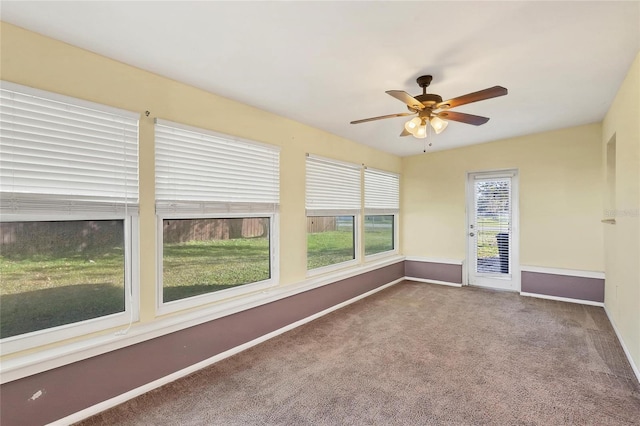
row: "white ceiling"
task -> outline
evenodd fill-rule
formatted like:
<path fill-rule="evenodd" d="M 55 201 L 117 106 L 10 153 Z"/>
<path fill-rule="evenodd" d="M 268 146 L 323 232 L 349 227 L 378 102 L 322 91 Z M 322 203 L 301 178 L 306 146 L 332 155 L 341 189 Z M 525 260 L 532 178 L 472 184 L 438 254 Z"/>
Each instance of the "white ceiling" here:
<path fill-rule="evenodd" d="M 402 103 L 384 93 L 386 89 L 404 90 L 415 96 L 421 92 L 414 79 L 426 73 L 435 76 L 429 91 L 447 99 L 499 84 L 509 89 L 509 95 L 459 107 L 454 110 L 492 118 L 487 124 L 477 127 L 454 122 L 440 135 L 430 135 L 431 150 L 446 149 L 537 132 L 601 121 L 640 47 L 640 1 L 565 2 L 537 1 L 522 2 L 448 1 L 408 2 L 278 2 L 148 1 L 22 2 L 2 1 L 0 19 L 100 54 L 327 131 L 388 152 L 404 156 L 423 152 L 423 140 L 398 136 L 406 119 L 400 118 L 350 125 L 351 120 L 406 111 Z"/>

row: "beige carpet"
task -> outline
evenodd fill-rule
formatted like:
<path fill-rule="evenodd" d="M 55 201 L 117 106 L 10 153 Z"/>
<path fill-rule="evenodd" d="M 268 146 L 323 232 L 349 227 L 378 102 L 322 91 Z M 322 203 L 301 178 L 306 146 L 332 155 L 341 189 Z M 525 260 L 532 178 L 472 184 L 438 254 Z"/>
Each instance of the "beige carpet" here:
<path fill-rule="evenodd" d="M 84 425 L 414 425 L 434 424 L 461 425 L 495 424 L 500 425 L 640 425 L 640 388 L 602 308 L 522 297 L 516 294 L 471 288 L 455 288 L 419 283 L 403 282 L 244 352 L 87 420 Z"/>

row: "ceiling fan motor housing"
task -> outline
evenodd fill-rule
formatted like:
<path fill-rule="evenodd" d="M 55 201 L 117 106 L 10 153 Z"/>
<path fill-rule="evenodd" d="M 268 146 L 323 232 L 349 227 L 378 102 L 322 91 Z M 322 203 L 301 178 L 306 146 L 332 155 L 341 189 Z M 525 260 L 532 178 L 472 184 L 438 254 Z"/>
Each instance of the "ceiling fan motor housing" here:
<path fill-rule="evenodd" d="M 433 77 L 430 75 L 425 75 L 417 78 L 417 82 L 419 86 L 423 89 L 423 93 L 420 95 L 414 96 L 414 98 L 420 101 L 425 107 L 429 108 L 438 103 L 442 102 L 442 97 L 436 94 L 427 94 L 426 89 L 430 84 Z"/>
<path fill-rule="evenodd" d="M 442 98 L 440 95 L 434 94 L 424 94 L 420 95 L 414 96 L 415 99 L 419 100 L 422 104 L 426 106 L 426 107 L 434 105 L 438 103 L 442 102 Z"/>

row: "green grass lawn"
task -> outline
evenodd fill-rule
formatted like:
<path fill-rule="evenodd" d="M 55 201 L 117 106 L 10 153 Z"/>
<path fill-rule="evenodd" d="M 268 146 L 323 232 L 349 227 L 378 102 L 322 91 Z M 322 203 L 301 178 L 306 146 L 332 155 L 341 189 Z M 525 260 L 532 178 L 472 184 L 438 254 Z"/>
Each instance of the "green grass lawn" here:
<path fill-rule="evenodd" d="M 389 228 L 378 228 L 368 229 L 365 227 L 364 243 L 365 247 L 365 255 L 370 255 L 393 250 L 394 241 L 392 224 Z"/>
<path fill-rule="evenodd" d="M 311 233 L 307 235 L 307 269 L 313 269 L 347 261 L 354 258 L 354 247 L 353 234 L 351 230 L 345 230 L 343 231 L 330 231 L 315 233 Z"/>
<path fill-rule="evenodd" d="M 3 338 L 116 313 L 124 310 L 124 275 L 123 271 L 124 259 L 122 247 L 114 247 L 90 255 L 71 252 L 54 255 L 27 256 L 3 251 L 0 257 L 0 337 Z"/>
<path fill-rule="evenodd" d="M 193 296 L 212 292 L 249 283 L 270 279 L 269 246 L 268 238 L 244 238 L 230 240 L 193 241 L 179 244 L 165 244 L 163 262 L 163 300 L 167 302 Z"/>

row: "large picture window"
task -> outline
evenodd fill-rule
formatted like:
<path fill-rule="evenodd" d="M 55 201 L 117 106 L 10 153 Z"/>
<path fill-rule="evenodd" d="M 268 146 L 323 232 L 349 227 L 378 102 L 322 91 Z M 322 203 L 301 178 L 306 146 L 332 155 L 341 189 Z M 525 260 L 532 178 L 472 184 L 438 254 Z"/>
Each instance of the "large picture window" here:
<path fill-rule="evenodd" d="M 138 178 L 138 114 L 9 83 L 2 81 L 0 91 L 1 116 L 0 137 L 0 273 L 0 330 L 4 354 L 131 322 L 137 314 L 133 302 L 136 265 L 133 256 L 137 242 Z"/>
<path fill-rule="evenodd" d="M 365 182 L 365 199 L 364 240 L 365 256 L 396 252 L 396 238 L 397 218 L 399 210 L 399 176 L 393 173 L 367 168 L 364 172 Z"/>
<path fill-rule="evenodd" d="M 155 132 L 156 148 L 156 212 L 158 216 L 159 258 L 158 272 L 160 285 L 159 312 L 169 312 L 252 291 L 275 284 L 277 280 L 276 239 L 277 214 L 279 205 L 279 148 L 162 120 L 156 120 Z"/>
<path fill-rule="evenodd" d="M 358 218 L 360 213 L 361 199 L 361 166 L 313 156 L 307 156 L 306 167 L 306 204 L 307 226 L 307 270 L 321 270 L 320 268 L 343 266 L 358 259 Z"/>

